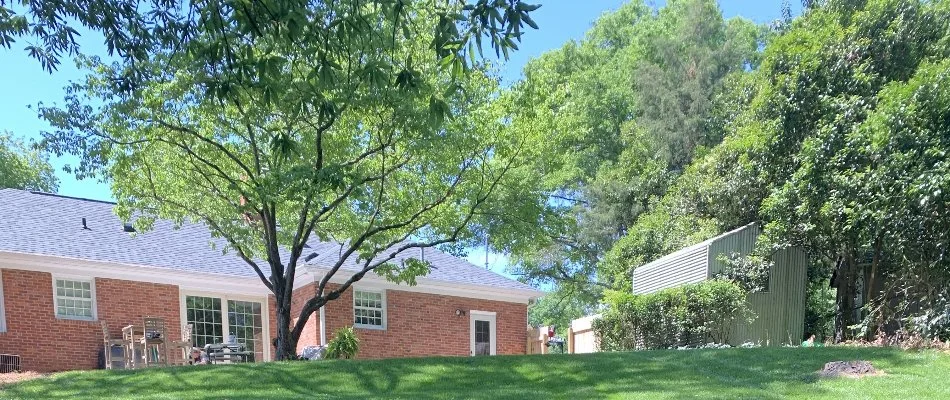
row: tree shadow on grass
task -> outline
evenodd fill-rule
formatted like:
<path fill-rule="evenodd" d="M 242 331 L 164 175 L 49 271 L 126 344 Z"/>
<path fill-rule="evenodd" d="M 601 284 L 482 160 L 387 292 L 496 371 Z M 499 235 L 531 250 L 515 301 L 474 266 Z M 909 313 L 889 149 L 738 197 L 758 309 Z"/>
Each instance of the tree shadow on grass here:
<path fill-rule="evenodd" d="M 898 369 L 916 361 L 897 349 L 816 348 L 701 350 L 470 358 L 466 357 L 381 360 L 343 360 L 161 368 L 149 370 L 73 372 L 16 385 L 0 393 L 0 397 L 68 399 L 81 398 L 182 398 L 195 399 L 322 398 L 343 399 L 386 398 L 425 399 L 480 399 L 573 398 L 600 399 L 612 397 L 661 398 L 783 398 L 791 391 L 820 395 L 826 390 L 816 384 L 815 373 L 824 363 L 837 360 L 868 359 L 886 369 Z"/>

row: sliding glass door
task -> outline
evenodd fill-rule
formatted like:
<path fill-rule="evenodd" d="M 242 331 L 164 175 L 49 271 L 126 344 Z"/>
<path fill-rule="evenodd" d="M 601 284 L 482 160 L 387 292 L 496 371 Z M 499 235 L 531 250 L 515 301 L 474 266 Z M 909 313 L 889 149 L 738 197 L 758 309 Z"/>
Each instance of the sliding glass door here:
<path fill-rule="evenodd" d="M 185 296 L 185 322 L 193 325 L 192 341 L 195 347 L 203 347 L 207 344 L 225 343 L 232 334 L 238 343 L 244 344 L 246 349 L 255 351 L 255 360 L 261 361 L 265 359 L 264 326 L 263 306 L 261 302 L 230 299 L 226 297 L 206 296 L 190 296 Z"/>
<path fill-rule="evenodd" d="M 237 341 L 244 344 L 247 349 L 252 349 L 255 353 L 255 360 L 264 360 L 263 354 L 265 343 L 263 343 L 263 329 L 261 303 L 246 301 L 228 300 L 228 324 L 230 334 L 235 336 Z"/>

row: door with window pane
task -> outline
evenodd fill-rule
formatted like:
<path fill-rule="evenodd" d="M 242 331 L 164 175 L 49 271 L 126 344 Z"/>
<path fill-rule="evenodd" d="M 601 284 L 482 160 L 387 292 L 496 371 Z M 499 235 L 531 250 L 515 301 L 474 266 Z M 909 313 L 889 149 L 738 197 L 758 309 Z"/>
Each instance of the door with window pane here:
<path fill-rule="evenodd" d="M 240 343 L 244 344 L 246 349 L 255 351 L 255 360 L 260 361 L 264 359 L 263 350 L 264 350 L 261 309 L 261 303 L 256 302 L 228 300 L 228 313 L 229 331 L 230 335 L 234 335 L 236 340 Z"/>
<path fill-rule="evenodd" d="M 250 301 L 224 299 L 219 297 L 197 296 L 186 296 L 186 323 L 193 324 L 193 341 L 195 347 L 203 347 L 207 344 L 225 343 L 231 334 L 238 343 L 244 344 L 247 349 L 255 352 L 255 360 L 263 361 L 265 346 L 263 335 L 262 303 Z M 226 322 L 223 316 L 227 317 Z"/>
<path fill-rule="evenodd" d="M 496 328 L 495 324 L 496 318 L 494 313 L 471 311 L 470 335 L 471 341 L 471 352 L 472 356 L 491 355 L 496 355 Z"/>

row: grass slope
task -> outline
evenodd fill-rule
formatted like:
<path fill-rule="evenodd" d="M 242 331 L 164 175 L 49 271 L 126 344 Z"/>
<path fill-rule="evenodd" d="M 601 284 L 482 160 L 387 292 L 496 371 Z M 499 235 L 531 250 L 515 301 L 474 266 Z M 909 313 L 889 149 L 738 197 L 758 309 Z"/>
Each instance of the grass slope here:
<path fill-rule="evenodd" d="M 897 349 L 833 348 L 796 348 L 663 351 L 577 355 L 507 356 L 476 358 L 439 358 L 348 361 L 297 362 L 168 368 L 139 371 L 101 371 L 69 372 L 9 386 L 0 391 L 1 398 L 41 398 L 64 399 L 103 398 L 152 399 L 220 399 L 297 398 L 358 399 L 369 398 L 438 399 L 603 399 L 626 398 L 664 399 L 703 398 L 796 398 L 861 399 L 950 398 L 950 354 L 934 352 L 902 352 Z M 817 379 L 815 373 L 826 361 L 867 359 L 886 372 L 884 376 L 858 378 Z"/>

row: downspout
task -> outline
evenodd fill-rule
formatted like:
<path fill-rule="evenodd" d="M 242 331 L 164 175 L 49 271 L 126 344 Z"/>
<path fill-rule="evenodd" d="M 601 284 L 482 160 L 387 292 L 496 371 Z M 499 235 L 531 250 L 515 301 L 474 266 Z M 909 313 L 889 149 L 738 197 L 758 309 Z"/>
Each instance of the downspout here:
<path fill-rule="evenodd" d="M 326 304 L 322 305 L 319 310 L 320 314 L 320 346 L 327 346 L 326 334 L 325 321 L 325 308 Z M 315 289 L 318 284 L 315 273 L 314 275 L 313 273 Z"/>
<path fill-rule="evenodd" d="M 327 341 L 326 340 L 325 317 L 325 305 L 320 308 L 320 336 L 321 346 L 326 346 Z"/>

